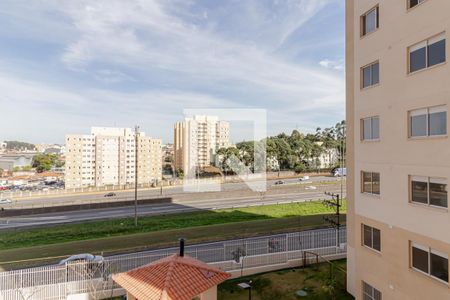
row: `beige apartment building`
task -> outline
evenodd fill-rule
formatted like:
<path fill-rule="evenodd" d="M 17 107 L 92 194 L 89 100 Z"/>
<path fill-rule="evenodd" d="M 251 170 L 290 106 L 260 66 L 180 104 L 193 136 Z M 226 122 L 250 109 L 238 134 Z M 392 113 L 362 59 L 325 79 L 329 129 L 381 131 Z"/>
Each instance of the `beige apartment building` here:
<path fill-rule="evenodd" d="M 225 148 L 230 145 L 229 138 L 230 131 L 228 122 L 219 120 L 217 116 L 195 116 L 186 118 L 181 122 L 177 122 L 174 126 L 174 166 L 175 170 L 183 170 L 185 176 L 191 175 L 202 168 L 214 164 L 217 150 L 221 148 Z"/>
<path fill-rule="evenodd" d="M 92 127 L 90 135 L 78 135 L 74 134 L 66 135 L 66 147 L 65 184 L 66 189 L 94 186 L 123 185 L 135 182 L 135 175 L 136 151 L 135 147 L 136 139 L 135 133 L 132 129 L 126 128 Z M 138 183 L 153 183 L 161 180 L 162 176 L 161 151 L 161 140 L 148 137 L 143 132 L 139 132 L 137 141 L 138 169 Z"/>
<path fill-rule="evenodd" d="M 347 154 L 348 168 L 348 289 L 357 299 L 372 300 L 450 299 L 449 279 L 448 275 L 450 248 L 450 217 L 447 192 L 450 176 L 450 140 L 448 136 L 448 111 L 450 103 L 450 67 L 447 62 L 450 53 L 446 42 L 450 33 L 450 0 L 346 0 L 346 57 L 348 148 Z"/>

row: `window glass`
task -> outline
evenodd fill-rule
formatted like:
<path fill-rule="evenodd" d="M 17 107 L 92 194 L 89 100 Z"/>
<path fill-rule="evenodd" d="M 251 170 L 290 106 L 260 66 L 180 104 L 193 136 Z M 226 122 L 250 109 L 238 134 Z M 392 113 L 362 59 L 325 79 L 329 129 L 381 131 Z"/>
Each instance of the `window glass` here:
<path fill-rule="evenodd" d="M 371 127 L 372 135 L 372 139 L 379 139 L 379 117 L 375 117 L 373 118 L 372 119 Z"/>
<path fill-rule="evenodd" d="M 372 228 L 366 225 L 363 225 L 363 235 L 364 245 L 369 247 L 372 248 Z"/>
<path fill-rule="evenodd" d="M 424 47 L 410 52 L 410 72 L 413 72 L 426 68 L 426 47 Z"/>
<path fill-rule="evenodd" d="M 445 135 L 446 133 L 446 112 L 438 112 L 434 113 L 430 113 L 429 116 L 429 134 L 432 135 Z"/>
<path fill-rule="evenodd" d="M 365 293 L 369 295 L 371 295 L 373 290 L 373 288 L 368 284 L 364 282 L 363 283 L 363 289 L 364 293 Z"/>
<path fill-rule="evenodd" d="M 369 87 L 371 84 L 371 66 L 366 66 L 368 67 L 363 68 L 363 87 Z"/>
<path fill-rule="evenodd" d="M 423 115 L 417 115 L 411 116 L 411 135 L 412 137 L 425 136 L 427 135 L 427 115 L 425 114 Z"/>
<path fill-rule="evenodd" d="M 445 54 L 445 39 L 436 42 L 428 46 L 428 67 L 441 63 L 445 62 L 446 59 Z"/>
<path fill-rule="evenodd" d="M 382 300 L 382 296 L 381 292 L 375 289 L 374 290 L 374 295 L 373 299 L 376 300 Z"/>
<path fill-rule="evenodd" d="M 412 265 L 413 267 L 426 273 L 428 273 L 428 252 L 418 248 L 414 247 L 412 247 Z"/>
<path fill-rule="evenodd" d="M 369 172 L 363 172 L 363 192 L 366 193 L 372 193 L 372 174 Z"/>
<path fill-rule="evenodd" d="M 412 180 L 411 184 L 412 188 L 412 201 L 427 204 L 428 202 L 428 184 L 429 183 L 420 181 Z"/>
<path fill-rule="evenodd" d="M 437 255 L 432 252 L 430 257 L 430 275 L 431 275 L 437 278 L 446 282 L 448 282 L 448 259 L 441 256 Z"/>
<path fill-rule="evenodd" d="M 447 200 L 447 184 L 441 180 L 436 180 L 430 179 L 429 187 L 430 191 L 429 193 L 430 199 L 430 205 L 438 206 L 443 207 L 448 207 Z"/>
<path fill-rule="evenodd" d="M 372 173 L 372 193 L 375 194 L 380 194 L 380 174 L 378 173 Z"/>
<path fill-rule="evenodd" d="M 373 232 L 373 242 L 372 240 L 373 245 L 373 249 L 375 249 L 379 251 L 381 251 L 381 241 L 380 230 L 376 229 L 377 228 L 372 228 Z"/>
<path fill-rule="evenodd" d="M 409 0 L 409 7 L 411 8 L 419 4 L 419 0 Z"/>
<path fill-rule="evenodd" d="M 376 63 L 371 66 L 371 85 L 374 85 L 379 83 L 379 63 Z"/>
<path fill-rule="evenodd" d="M 363 139 L 366 140 L 370 139 L 372 138 L 371 133 L 371 118 L 367 118 L 363 120 Z"/>
<path fill-rule="evenodd" d="M 373 31 L 377 28 L 377 10 L 378 9 L 374 8 L 366 14 L 365 19 L 365 34 L 369 33 Z"/>

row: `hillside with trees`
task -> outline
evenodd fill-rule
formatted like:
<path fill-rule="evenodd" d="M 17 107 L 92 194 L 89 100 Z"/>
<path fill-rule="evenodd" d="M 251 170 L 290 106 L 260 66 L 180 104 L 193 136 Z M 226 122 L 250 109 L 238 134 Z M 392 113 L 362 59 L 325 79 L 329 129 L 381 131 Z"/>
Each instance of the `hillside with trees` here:
<path fill-rule="evenodd" d="M 219 149 L 218 154 L 219 159 L 217 163 L 224 173 L 233 174 L 230 165 L 230 158 L 234 156 L 238 158 L 242 163 L 241 167 L 249 166 L 253 172 L 252 166 L 254 162 L 254 146 L 266 141 L 266 147 L 267 171 L 288 170 L 293 170 L 297 172 L 301 172 L 316 171 L 319 167 L 319 157 L 333 154 L 337 156 L 335 162 L 327 167 L 330 169 L 337 167 L 345 154 L 345 121 L 341 121 L 332 127 L 326 128 L 317 128 L 315 133 L 304 134 L 294 129 L 290 135 L 283 133 L 268 138 L 255 144 L 254 141 L 246 141 L 238 143 L 233 147 Z"/>
<path fill-rule="evenodd" d="M 6 144 L 6 149 L 9 150 L 17 150 L 15 151 L 24 150 L 34 150 L 36 149 L 34 144 L 24 142 L 16 141 L 4 141 Z"/>

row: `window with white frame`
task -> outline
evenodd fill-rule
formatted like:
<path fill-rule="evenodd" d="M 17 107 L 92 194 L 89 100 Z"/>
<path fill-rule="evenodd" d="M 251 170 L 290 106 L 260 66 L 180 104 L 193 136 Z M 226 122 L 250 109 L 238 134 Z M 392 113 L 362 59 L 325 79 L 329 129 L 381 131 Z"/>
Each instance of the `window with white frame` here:
<path fill-rule="evenodd" d="M 375 117 L 370 117 L 362 119 L 361 122 L 361 128 L 362 126 L 361 134 L 361 138 L 363 141 L 370 140 L 378 140 L 380 136 L 379 133 L 380 128 L 379 117 L 377 116 L 373 116 Z"/>
<path fill-rule="evenodd" d="M 411 242 L 411 267 L 415 270 L 426 274 L 436 279 L 448 284 L 448 254 L 433 249 L 429 247 L 418 244 L 414 242 Z"/>
<path fill-rule="evenodd" d="M 381 251 L 381 233 L 379 229 L 363 224 L 362 225 L 362 244 L 367 247 L 368 247 L 377 251 Z"/>
<path fill-rule="evenodd" d="M 367 283 L 363 281 L 362 283 L 363 285 L 363 300 L 382 300 L 382 293 L 378 290 Z"/>
<path fill-rule="evenodd" d="M 407 0 L 408 4 L 408 8 L 412 8 L 426 1 L 427 0 Z"/>
<path fill-rule="evenodd" d="M 445 178 L 441 178 L 418 176 L 410 176 L 411 188 L 411 202 L 432 206 L 448 208 L 447 191 L 447 181 Z"/>
<path fill-rule="evenodd" d="M 445 33 L 443 33 L 436 36 L 421 42 L 409 47 L 409 71 L 410 73 L 426 68 L 442 63 L 446 61 L 446 57 L 445 50 L 446 46 Z"/>
<path fill-rule="evenodd" d="M 361 174 L 361 192 L 364 193 L 379 195 L 380 193 L 380 173 L 374 172 L 370 172 L 362 171 Z"/>
<path fill-rule="evenodd" d="M 361 16 L 361 36 L 364 36 L 374 31 L 379 28 L 379 8 L 380 7 L 376 6 Z"/>
<path fill-rule="evenodd" d="M 361 79 L 362 77 L 361 84 L 362 88 L 365 88 L 376 85 L 379 83 L 379 62 L 377 61 L 361 68 Z"/>
<path fill-rule="evenodd" d="M 447 110 L 446 106 L 436 106 L 433 107 L 415 110 L 409 112 L 409 137 L 421 137 L 432 136 L 447 135 Z"/>

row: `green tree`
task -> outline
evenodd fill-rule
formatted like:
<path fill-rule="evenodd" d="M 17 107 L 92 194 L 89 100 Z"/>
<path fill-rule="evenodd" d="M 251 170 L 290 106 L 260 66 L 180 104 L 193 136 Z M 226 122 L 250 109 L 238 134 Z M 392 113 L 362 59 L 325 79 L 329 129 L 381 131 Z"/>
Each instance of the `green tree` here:
<path fill-rule="evenodd" d="M 37 172 L 41 173 L 42 172 L 51 170 L 52 167 L 55 166 L 57 160 L 57 156 L 54 154 L 39 154 L 33 157 L 32 167 L 35 168 Z"/>

